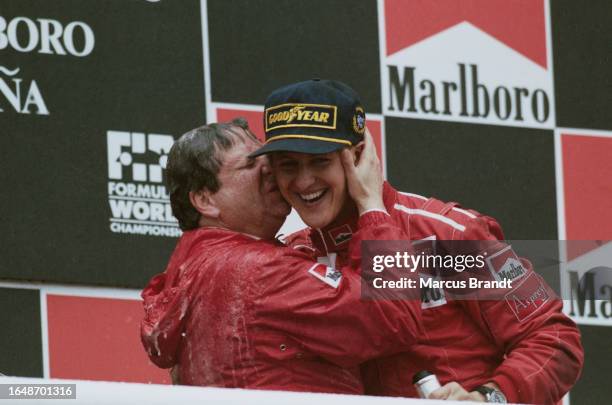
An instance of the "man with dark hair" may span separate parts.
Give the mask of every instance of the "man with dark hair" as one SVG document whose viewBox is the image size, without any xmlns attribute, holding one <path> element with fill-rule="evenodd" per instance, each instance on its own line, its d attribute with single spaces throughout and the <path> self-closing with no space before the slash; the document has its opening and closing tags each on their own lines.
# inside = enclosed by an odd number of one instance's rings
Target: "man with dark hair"
<svg viewBox="0 0 612 405">
<path fill-rule="evenodd" d="M 364 361 L 410 349 L 420 332 L 420 310 L 418 301 L 362 300 L 360 286 L 360 248 L 362 239 L 406 239 L 406 235 L 391 222 L 382 200 L 382 174 L 371 138 L 366 138 L 363 155 L 356 165 L 347 151 L 340 151 L 346 172 L 347 186 L 359 213 L 360 231 L 354 235 L 349 248 L 351 259 L 343 269 L 312 261 L 309 254 L 283 246 L 273 239 L 289 210 L 274 181 L 267 159 L 248 157 L 261 146 L 243 120 L 230 123 L 207 125 L 188 132 L 175 143 L 169 155 L 167 177 L 173 211 L 184 231 L 165 271 L 154 277 L 143 292 L 145 317 L 141 325 L 141 337 L 150 359 L 161 368 L 173 368 L 175 376 L 182 384 L 194 385 L 360 394 L 364 392 L 358 365 Z"/>
<path fill-rule="evenodd" d="M 200 215 L 196 209 L 191 205 L 189 194 L 190 190 L 198 190 L 205 189 L 215 192 L 221 187 L 217 176 L 219 172 L 220 162 L 214 152 L 218 150 L 224 151 L 233 146 L 234 137 L 238 140 L 238 135 L 232 131 L 232 125 L 247 130 L 248 124 L 243 120 L 239 118 L 230 123 L 212 124 L 194 129 L 181 137 L 174 145 L 172 152 L 173 156 L 170 160 L 167 169 L 171 176 L 169 180 L 170 192 L 172 196 L 171 203 L 174 216 L 178 219 L 180 228 L 184 231 L 197 228 Z M 251 131 L 245 131 L 246 136 L 251 136 Z"/>
<path fill-rule="evenodd" d="M 173 213 L 178 220 L 182 231 L 194 229 L 204 226 L 215 226 L 253 235 L 259 234 L 264 238 L 272 238 L 284 221 L 290 209 L 288 205 L 280 195 L 273 179 L 268 165 L 261 165 L 262 174 L 255 171 L 257 160 L 247 158 L 246 148 L 259 142 L 244 119 L 238 118 L 229 123 L 214 123 L 191 130 L 176 141 L 170 153 L 167 168 L 167 179 Z M 244 221 L 243 212 L 256 211 L 251 217 L 251 221 Z M 214 205 L 222 205 L 224 209 L 220 210 Z M 227 170 L 220 172 L 223 165 Z M 249 198 L 241 198 L 244 193 Z M 220 161 L 223 154 L 225 162 Z"/>
</svg>

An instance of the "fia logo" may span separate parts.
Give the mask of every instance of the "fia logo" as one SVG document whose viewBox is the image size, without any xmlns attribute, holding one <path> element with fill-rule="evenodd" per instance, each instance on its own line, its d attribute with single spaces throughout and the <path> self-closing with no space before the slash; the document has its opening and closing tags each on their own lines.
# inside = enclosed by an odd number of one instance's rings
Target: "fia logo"
<svg viewBox="0 0 612 405">
<path fill-rule="evenodd" d="M 114 131 L 107 131 L 108 187 L 108 200 L 110 211 L 110 230 L 115 233 L 176 237 L 181 234 L 176 220 L 173 216 L 168 194 L 162 182 L 163 178 L 163 171 L 166 167 L 169 152 L 175 139 L 170 135 L 156 134 L 147 134 L 136 132 Z"/>
<path fill-rule="evenodd" d="M 156 183 L 162 183 L 162 170 L 166 168 L 167 156 L 174 141 L 173 137 L 169 135 L 155 134 L 134 133 L 119 131 L 107 131 L 107 137 L 108 159 L 108 178 L 119 180 L 124 179 L 124 169 L 131 167 L 131 180 L 136 181 L 148 181 Z M 137 163 L 134 158 L 137 155 L 148 158 L 152 163 Z"/>
<path fill-rule="evenodd" d="M 0 92 L 5 100 L 0 100 L 0 112 L 4 112 L 3 108 L 7 103 L 16 112 L 20 114 L 30 114 L 34 112 L 38 115 L 49 115 L 49 111 L 44 100 L 36 80 L 27 80 L 17 77 L 21 68 L 16 68 L 12 70 L 0 65 Z"/>
</svg>

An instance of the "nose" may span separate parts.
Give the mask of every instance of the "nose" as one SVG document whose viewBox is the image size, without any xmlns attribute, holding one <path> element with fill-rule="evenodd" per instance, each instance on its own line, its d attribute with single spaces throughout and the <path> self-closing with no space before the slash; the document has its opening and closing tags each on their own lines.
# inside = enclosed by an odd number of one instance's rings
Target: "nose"
<svg viewBox="0 0 612 405">
<path fill-rule="evenodd" d="M 312 185 L 315 181 L 315 177 L 312 172 L 308 167 L 301 165 L 297 172 L 295 177 L 293 181 L 293 185 L 296 191 L 300 192 L 307 191 Z"/>
</svg>

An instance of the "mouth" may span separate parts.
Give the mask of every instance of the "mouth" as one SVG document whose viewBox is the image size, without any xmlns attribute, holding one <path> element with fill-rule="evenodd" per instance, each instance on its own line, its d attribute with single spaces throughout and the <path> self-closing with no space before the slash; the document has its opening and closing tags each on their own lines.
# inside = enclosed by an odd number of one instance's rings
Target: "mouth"
<svg viewBox="0 0 612 405">
<path fill-rule="evenodd" d="M 297 193 L 301 201 L 307 205 L 310 205 L 315 203 L 321 200 L 326 194 L 328 190 L 329 189 L 323 189 L 325 190 L 320 190 L 316 192 L 304 194 L 300 193 Z"/>
</svg>

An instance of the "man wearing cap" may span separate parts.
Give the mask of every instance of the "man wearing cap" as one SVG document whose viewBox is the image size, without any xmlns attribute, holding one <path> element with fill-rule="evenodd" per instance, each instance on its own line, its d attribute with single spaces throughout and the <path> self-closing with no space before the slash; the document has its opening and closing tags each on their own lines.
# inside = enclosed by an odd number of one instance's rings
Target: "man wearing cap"
<svg viewBox="0 0 612 405">
<path fill-rule="evenodd" d="M 428 288 L 421 291 L 421 307 L 425 330 L 419 342 L 409 351 L 364 364 L 362 371 L 366 392 L 379 395 L 416 396 L 411 377 L 421 370 L 433 371 L 444 386 L 431 394 L 430 398 L 500 402 L 540 403 L 551 404 L 560 400 L 576 381 L 582 367 L 583 355 L 579 332 L 574 322 L 562 313 L 562 304 L 527 260 L 519 259 L 509 246 L 496 242 L 504 239 L 500 225 L 493 218 L 432 198 L 398 192 L 385 182 L 383 196 L 385 208 L 397 226 L 403 229 L 411 241 L 432 240 L 443 241 L 466 240 L 492 241 L 488 246 L 497 246 L 497 250 L 485 253 L 506 255 L 519 270 L 508 274 L 515 286 L 503 300 L 455 300 L 444 289 Z M 310 228 L 288 237 L 289 244 L 310 247 L 319 260 L 326 260 L 339 269 L 350 257 L 348 248 L 360 229 L 356 204 L 349 198 L 340 156 L 335 151 L 348 148 L 355 161 L 359 161 L 360 151 L 359 144 L 365 132 L 365 114 L 356 92 L 338 81 L 313 80 L 292 84 L 274 91 L 265 102 L 266 145 L 251 156 L 270 154 L 273 170 L 282 194 Z M 493 279 L 501 269 L 489 263 L 483 275 Z"/>
<path fill-rule="evenodd" d="M 364 394 L 358 363 L 380 356 L 405 351 L 415 343 L 420 327 L 420 310 L 415 302 L 362 301 L 359 285 L 360 241 L 385 236 L 394 239 L 406 237 L 385 212 L 382 200 L 382 175 L 373 145 L 367 141 L 359 166 L 347 159 L 347 185 L 359 213 L 360 232 L 356 233 L 348 249 L 349 257 L 343 269 L 316 262 L 307 254 L 280 244 L 273 239 L 289 211 L 289 207 L 279 194 L 266 157 L 253 158 L 248 155 L 262 146 L 242 119 L 231 123 L 207 125 L 190 131 L 175 142 L 169 154 L 167 179 L 173 213 L 184 231 L 164 273 L 154 277 L 143 291 L 145 317 L 141 324 L 141 339 L 150 359 L 159 367 L 171 368 L 181 384 L 221 387 Z"/>
</svg>

